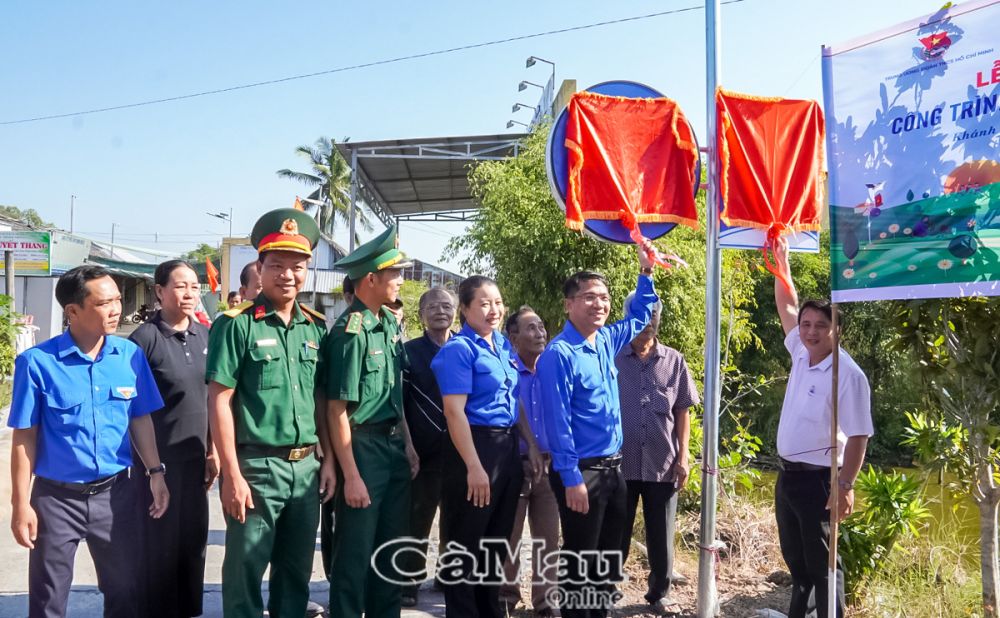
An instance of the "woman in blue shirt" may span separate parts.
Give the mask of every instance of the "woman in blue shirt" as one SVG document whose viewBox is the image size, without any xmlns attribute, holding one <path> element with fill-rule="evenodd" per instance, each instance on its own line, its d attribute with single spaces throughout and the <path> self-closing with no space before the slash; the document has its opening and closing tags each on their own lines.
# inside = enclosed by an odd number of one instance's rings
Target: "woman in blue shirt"
<svg viewBox="0 0 1000 618">
<path fill-rule="evenodd" d="M 499 599 L 499 580 L 493 574 L 501 574 L 505 552 L 499 551 L 511 533 L 523 476 L 518 447 L 516 389 L 518 376 L 510 343 L 498 331 L 504 316 L 504 304 L 495 282 L 484 276 L 473 276 L 463 281 L 458 290 L 462 330 L 445 344 L 431 362 L 442 395 L 450 440 L 443 453 L 442 536 L 451 544 L 457 544 L 476 558 L 471 564 L 456 553 L 442 557 L 438 577 L 445 586 L 446 614 L 449 618 L 503 617 Z M 500 546 L 483 547 L 482 540 L 499 542 Z"/>
</svg>

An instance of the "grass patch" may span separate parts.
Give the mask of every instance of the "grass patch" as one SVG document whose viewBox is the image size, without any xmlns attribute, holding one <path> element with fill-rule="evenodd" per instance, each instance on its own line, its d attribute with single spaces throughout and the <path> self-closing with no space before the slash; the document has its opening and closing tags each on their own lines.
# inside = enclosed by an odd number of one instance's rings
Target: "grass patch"
<svg viewBox="0 0 1000 618">
<path fill-rule="evenodd" d="M 910 618 L 933 618 L 959 616 L 982 616 L 980 575 L 978 570 L 979 554 L 978 542 L 961 541 L 944 531 L 947 527 L 941 526 L 939 530 L 907 541 L 893 550 L 885 567 L 858 592 L 856 609 L 859 616 L 906 616 Z"/>
</svg>

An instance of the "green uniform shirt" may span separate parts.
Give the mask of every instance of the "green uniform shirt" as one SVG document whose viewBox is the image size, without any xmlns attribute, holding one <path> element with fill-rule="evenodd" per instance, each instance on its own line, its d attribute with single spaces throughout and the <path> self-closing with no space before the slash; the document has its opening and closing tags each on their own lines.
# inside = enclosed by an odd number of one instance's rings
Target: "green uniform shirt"
<svg viewBox="0 0 1000 618">
<path fill-rule="evenodd" d="M 325 342 L 322 357 L 326 368 L 325 389 L 328 399 L 348 401 L 347 411 L 352 425 L 400 421 L 402 417 L 402 369 L 405 358 L 401 337 L 396 318 L 383 308 L 376 317 L 359 299 L 337 319 Z"/>
<path fill-rule="evenodd" d="M 221 314 L 211 330 L 208 349 L 206 379 L 236 390 L 232 401 L 237 445 L 294 446 L 316 443 L 314 386 L 320 360 L 319 351 L 325 331 L 324 324 L 296 303 L 288 326 L 275 312 L 271 303 L 262 294 L 252 306 L 235 315 L 228 313 Z"/>
</svg>

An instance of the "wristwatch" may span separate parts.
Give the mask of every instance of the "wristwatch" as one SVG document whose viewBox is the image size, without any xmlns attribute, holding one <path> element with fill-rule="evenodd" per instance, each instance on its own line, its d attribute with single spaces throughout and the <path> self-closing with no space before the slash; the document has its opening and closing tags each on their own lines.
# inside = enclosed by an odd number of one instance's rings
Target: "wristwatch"
<svg viewBox="0 0 1000 618">
<path fill-rule="evenodd" d="M 838 485 L 840 489 L 845 491 L 849 491 L 853 490 L 854 484 L 843 480 L 838 480 Z"/>
<path fill-rule="evenodd" d="M 650 267 L 641 267 L 640 269 L 640 273 L 648 276 L 653 274 L 653 269 Z"/>
<path fill-rule="evenodd" d="M 166 464 L 162 462 L 157 466 L 153 467 L 147 469 L 146 474 L 148 478 L 155 474 L 165 474 L 166 470 Z"/>
</svg>

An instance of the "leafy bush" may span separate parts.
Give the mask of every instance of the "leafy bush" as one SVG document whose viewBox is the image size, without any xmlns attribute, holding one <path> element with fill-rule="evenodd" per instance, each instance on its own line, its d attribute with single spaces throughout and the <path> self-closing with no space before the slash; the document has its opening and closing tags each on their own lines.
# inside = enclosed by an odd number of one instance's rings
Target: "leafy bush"
<svg viewBox="0 0 1000 618">
<path fill-rule="evenodd" d="M 864 584 L 883 569 L 891 552 L 900 539 L 919 536 L 919 525 L 931 515 L 922 496 L 920 479 L 897 472 L 882 472 L 870 465 L 857 476 L 855 486 L 858 492 L 864 495 L 864 507 L 840 524 L 839 550 L 845 574 L 845 591 L 851 600 Z"/>
<path fill-rule="evenodd" d="M 14 367 L 14 360 L 16 353 L 15 343 L 19 328 L 16 320 L 21 316 L 14 312 L 12 299 L 8 296 L 0 294 L 0 377 L 12 375 Z"/>
</svg>

